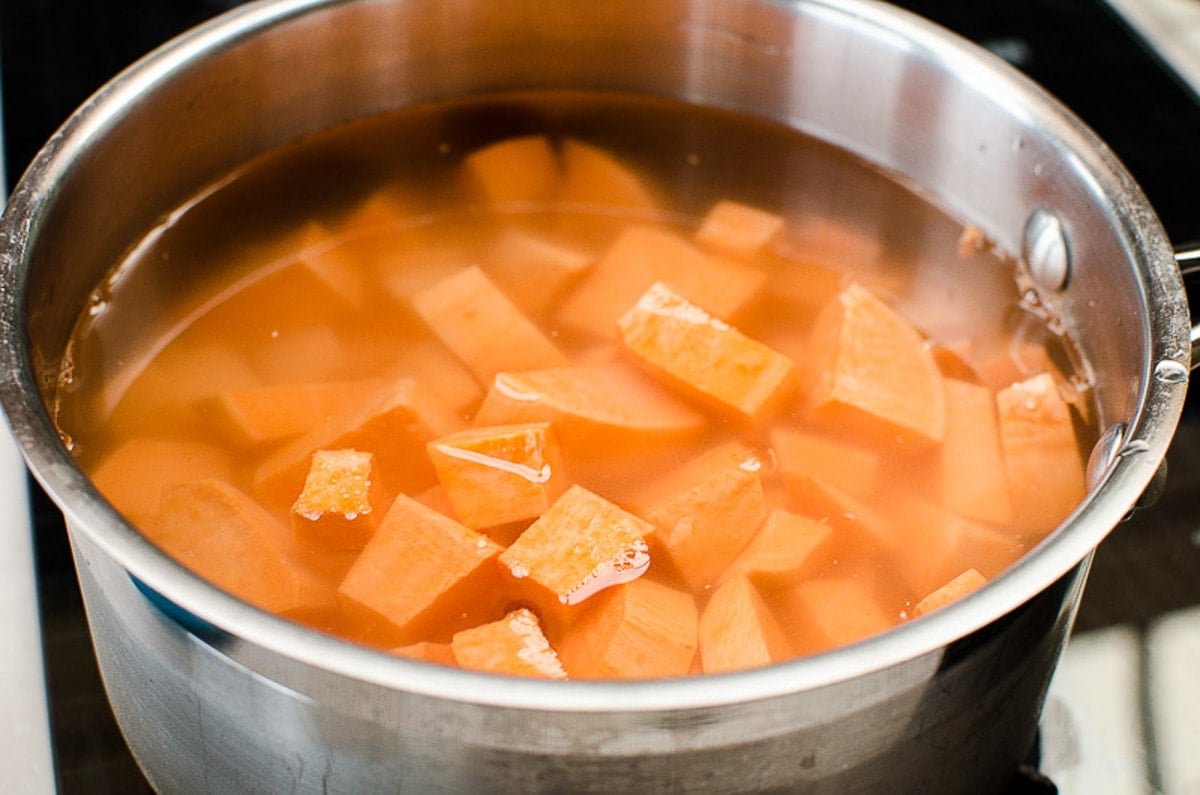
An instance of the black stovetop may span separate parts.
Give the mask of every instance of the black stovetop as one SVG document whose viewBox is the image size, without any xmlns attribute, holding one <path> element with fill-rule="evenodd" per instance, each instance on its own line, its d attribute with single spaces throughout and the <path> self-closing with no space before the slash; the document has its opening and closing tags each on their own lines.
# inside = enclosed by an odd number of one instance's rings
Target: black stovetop
<svg viewBox="0 0 1200 795">
<path fill-rule="evenodd" d="M 995 3 L 932 0 L 900 3 L 1003 55 L 1064 101 L 1105 139 L 1141 184 L 1175 243 L 1200 240 L 1200 215 L 1192 198 L 1200 173 L 1200 101 L 1173 77 L 1101 0 L 1011 0 Z M 225 0 L 5 0 L 0 5 L 0 44 L 5 150 L 10 180 L 14 180 L 58 124 L 95 89 L 129 63 L 173 35 L 237 3 Z M 62 793 L 133 793 L 149 790 L 122 741 L 100 687 L 61 518 L 36 486 L 32 485 L 40 602 L 57 779 Z M 1168 459 L 1170 473 L 1163 498 L 1116 529 L 1099 550 L 1077 623 L 1077 633 L 1121 625 L 1143 629 L 1158 617 L 1200 603 L 1200 536 L 1193 495 L 1200 494 L 1200 396 L 1192 395 Z M 1148 736 L 1144 752 L 1149 761 L 1147 789 L 1160 789 L 1154 770 L 1154 741 Z M 1054 785 L 1028 777 L 1013 786 L 1020 791 L 1054 791 Z"/>
</svg>

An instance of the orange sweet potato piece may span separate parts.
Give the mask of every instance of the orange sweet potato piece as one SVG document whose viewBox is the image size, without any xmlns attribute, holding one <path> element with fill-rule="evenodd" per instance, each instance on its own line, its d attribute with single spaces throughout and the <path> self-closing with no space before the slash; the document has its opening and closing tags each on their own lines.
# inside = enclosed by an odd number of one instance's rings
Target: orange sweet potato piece
<svg viewBox="0 0 1200 795">
<path fill-rule="evenodd" d="M 456 632 L 451 641 L 450 649 L 458 665 L 465 669 L 500 674 L 565 680 L 567 676 L 556 653 L 547 640 L 536 615 L 527 608 L 518 608 L 497 621 Z"/>
<path fill-rule="evenodd" d="M 405 373 L 419 379 L 425 390 L 444 405 L 455 412 L 466 413 L 477 406 L 484 394 L 484 390 L 471 372 L 437 340 L 423 339 L 406 342 L 401 348 L 393 341 L 389 357 L 395 364 L 396 372 Z"/>
<path fill-rule="evenodd" d="M 296 262 L 287 268 L 287 277 L 314 280 L 316 289 L 325 291 L 334 296 L 348 308 L 361 308 L 367 299 L 368 292 L 367 273 L 362 264 L 346 247 L 339 245 L 343 236 L 316 222 L 309 222 L 301 232 L 302 238 Z"/>
<path fill-rule="evenodd" d="M 786 626 L 796 628 L 797 652 L 812 653 L 849 644 L 886 630 L 897 623 L 899 618 L 890 616 L 864 584 L 854 579 L 810 579 L 777 594 L 779 615 L 788 615 Z"/>
<path fill-rule="evenodd" d="M 295 439 L 267 457 L 256 469 L 253 476 L 255 494 L 268 505 L 290 506 L 300 491 L 309 468 L 312 453 L 319 449 L 340 449 L 349 448 L 372 453 L 385 489 L 390 493 L 418 491 L 436 483 L 436 476 L 425 452 L 426 442 L 459 429 L 459 422 L 434 400 L 411 377 L 385 383 L 370 400 L 358 408 Z"/>
<path fill-rule="evenodd" d="M 176 483 L 213 479 L 229 481 L 233 472 L 229 454 L 217 447 L 203 443 L 153 438 L 132 438 L 119 446 L 92 470 L 91 479 L 98 491 L 131 522 L 145 531 L 158 515 L 163 488 Z"/>
<path fill-rule="evenodd" d="M 790 428 L 778 428 L 770 434 L 771 447 L 775 454 L 779 472 L 785 483 L 805 478 L 815 478 L 855 498 L 862 499 L 873 495 L 880 483 L 880 458 L 876 452 L 833 438 Z"/>
<path fill-rule="evenodd" d="M 467 155 L 463 162 L 464 176 L 470 193 L 485 201 L 495 203 L 522 202 L 549 202 L 557 196 L 562 176 L 557 156 L 549 141 L 544 136 L 532 135 L 503 140 L 487 145 Z"/>
<path fill-rule="evenodd" d="M 460 521 L 470 527 L 479 529 L 537 517 L 544 513 L 568 485 L 556 438 L 549 423 L 529 423 L 468 429 L 430 442 L 427 447 L 431 461 Z"/>
<path fill-rule="evenodd" d="M 844 270 L 858 270 L 869 269 L 880 261 L 884 252 L 881 236 L 856 229 L 831 216 L 820 214 L 807 214 L 798 219 L 791 230 L 788 246 L 794 255 L 807 261 L 832 266 Z"/>
<path fill-rule="evenodd" d="M 687 393 L 756 422 L 785 401 L 794 386 L 795 367 L 791 359 L 746 336 L 662 283 L 655 283 L 618 322 L 621 339 L 628 350 L 666 380 Z"/>
<path fill-rule="evenodd" d="M 790 645 L 780 625 L 773 616 L 752 582 L 745 576 L 738 575 L 729 578 L 715 590 L 700 616 L 698 628 L 700 656 L 703 672 L 707 674 L 728 672 L 767 665 L 791 656 Z"/>
<path fill-rule="evenodd" d="M 170 485 L 162 491 L 161 514 L 150 537 L 162 549 L 185 566 L 225 590 L 265 610 L 280 613 L 321 609 L 331 606 L 335 600 L 333 586 L 306 569 L 282 542 L 287 529 L 249 497 L 223 481 L 206 479 L 193 482 Z"/>
<path fill-rule="evenodd" d="M 1012 521 L 1013 512 L 997 421 L 995 397 L 988 388 L 953 379 L 944 379 L 947 411 L 944 443 L 941 451 L 939 476 L 943 503 L 947 509 L 966 518 L 998 524 L 1007 524 Z"/>
<path fill-rule="evenodd" d="M 730 467 L 739 467 L 749 472 L 763 473 L 768 466 L 764 459 L 764 453 L 737 439 L 731 439 L 708 447 L 667 472 L 637 485 L 622 502 L 637 513 L 643 514 L 655 506 L 703 484 Z"/>
<path fill-rule="evenodd" d="M 784 230 L 785 224 L 782 216 L 731 200 L 723 200 L 714 205 L 705 216 L 694 238 L 703 245 L 737 257 L 752 257 L 771 243 Z"/>
<path fill-rule="evenodd" d="M 1021 527 L 1043 531 L 1051 529 L 1067 516 L 1083 499 L 1086 489 L 1083 461 L 1068 406 L 1062 399 L 1050 374 L 1044 373 L 1004 388 L 996 396 L 1001 441 L 1016 520 Z"/>
<path fill-rule="evenodd" d="M 703 430 L 705 422 L 703 415 L 652 382 L 631 365 L 613 362 L 498 374 L 475 417 L 476 426 L 544 421 L 552 423 L 565 452 L 572 458 L 595 458 L 613 451 L 644 450 L 693 439 Z"/>
<path fill-rule="evenodd" d="M 507 229 L 498 236 L 488 253 L 485 269 L 488 275 L 523 312 L 533 315 L 541 314 L 562 292 L 591 266 L 594 257 L 546 238 L 518 229 Z"/>
<path fill-rule="evenodd" d="M 567 365 L 567 357 L 491 281 L 478 266 L 470 266 L 415 295 L 412 300 L 414 308 L 435 334 L 472 372 L 482 384 L 490 384 L 497 372 L 539 369 Z"/>
<path fill-rule="evenodd" d="M 974 569 L 967 569 L 956 577 L 926 596 L 916 603 L 912 611 L 914 616 L 919 616 L 927 614 L 954 601 L 986 584 L 987 580 L 984 576 Z"/>
<path fill-rule="evenodd" d="M 1014 562 L 1027 548 L 1020 535 L 1009 528 L 998 528 L 967 519 L 948 511 L 932 502 L 911 496 L 896 501 L 891 507 L 892 520 L 897 537 L 904 541 L 893 550 L 892 567 L 912 595 L 923 596 L 967 568 L 973 568 L 988 576 L 995 576 Z"/>
<path fill-rule="evenodd" d="M 607 151 L 568 137 L 562 142 L 561 155 L 564 174 L 557 198 L 559 202 L 568 205 L 617 205 L 635 209 L 652 210 L 659 204 L 648 188 L 632 170 Z"/>
<path fill-rule="evenodd" d="M 783 479 L 793 507 L 797 513 L 832 525 L 840 533 L 878 550 L 894 550 L 905 541 L 894 521 L 863 501 L 844 492 L 816 476 L 792 474 Z"/>
<path fill-rule="evenodd" d="M 390 649 L 393 654 L 411 659 L 443 665 L 457 667 L 458 664 L 449 643 L 439 643 L 424 641 L 414 643 Z"/>
<path fill-rule="evenodd" d="M 499 561 L 528 591 L 531 598 L 540 608 L 545 620 L 564 618 L 571 612 L 562 608 L 579 605 L 603 589 L 631 581 L 644 573 L 651 562 L 645 538 L 653 529 L 647 522 L 580 486 L 574 484 L 540 517 L 529 526 L 499 557 Z"/>
<path fill-rule="evenodd" d="M 205 401 L 202 410 L 212 421 L 225 439 L 238 446 L 251 446 L 280 441 L 300 435 L 347 412 L 347 407 L 361 406 L 381 388 L 381 382 L 374 379 L 365 380 L 306 383 L 284 383 L 225 390 Z"/>
<path fill-rule="evenodd" d="M 479 596 L 495 594 L 498 572 L 493 562 L 502 548 L 489 539 L 402 494 L 395 499 L 381 523 L 339 586 L 338 592 L 348 612 L 355 616 L 369 638 L 392 647 L 422 640 L 440 640 L 463 626 L 463 621 L 476 618 L 493 606 Z"/>
<path fill-rule="evenodd" d="M 563 665 L 573 679 L 648 678 L 682 676 L 688 673 L 698 647 L 697 631 L 698 613 L 695 601 L 691 595 L 645 578 L 639 579 L 605 591 L 597 596 L 557 645 Z"/>
<path fill-rule="evenodd" d="M 709 254 L 679 235 L 658 227 L 636 225 L 627 228 L 603 254 L 592 269 L 560 304 L 556 317 L 564 326 L 605 339 L 613 338 L 618 320 L 656 280 L 670 285 L 674 290 L 718 317 L 729 320 L 757 294 L 765 279 L 764 270 L 717 254 Z"/>
<path fill-rule="evenodd" d="M 823 553 L 835 531 L 830 525 L 783 509 L 776 509 L 771 511 L 753 538 L 727 570 L 726 576 L 744 574 L 765 587 L 776 588 L 794 584 L 807 572 L 826 558 Z"/>
<path fill-rule="evenodd" d="M 694 591 L 699 592 L 716 581 L 754 535 L 767 513 L 764 491 L 759 473 L 734 465 L 721 470 L 705 481 L 650 508 L 644 515 L 654 526 L 654 539 L 670 559 L 678 572 Z"/>
<path fill-rule="evenodd" d="M 342 450 L 318 450 L 313 454 L 310 468 L 301 493 L 292 507 L 291 516 L 293 532 L 300 543 L 315 548 L 347 550 L 361 550 L 374 533 L 388 505 L 371 454 L 350 449 Z"/>
<path fill-rule="evenodd" d="M 809 400 L 812 413 L 819 419 L 862 429 L 861 433 L 887 441 L 895 437 L 925 443 L 941 443 L 945 424 L 945 395 L 941 376 L 932 353 L 919 332 L 882 301 L 853 283 L 822 314 L 813 335 L 813 349 L 821 352 Z"/>
</svg>

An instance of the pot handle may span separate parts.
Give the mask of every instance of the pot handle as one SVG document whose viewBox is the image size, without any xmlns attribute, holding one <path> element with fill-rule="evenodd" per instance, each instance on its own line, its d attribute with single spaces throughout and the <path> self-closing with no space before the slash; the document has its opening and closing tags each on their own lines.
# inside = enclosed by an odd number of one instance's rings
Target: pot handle
<svg viewBox="0 0 1200 795">
<path fill-rule="evenodd" d="M 1200 241 L 1180 246 L 1176 249 L 1174 257 L 1181 270 L 1186 286 L 1190 283 L 1196 283 L 1200 286 Z M 1193 325 L 1190 333 L 1191 353 L 1191 365 L 1194 370 L 1200 365 L 1200 325 Z"/>
</svg>

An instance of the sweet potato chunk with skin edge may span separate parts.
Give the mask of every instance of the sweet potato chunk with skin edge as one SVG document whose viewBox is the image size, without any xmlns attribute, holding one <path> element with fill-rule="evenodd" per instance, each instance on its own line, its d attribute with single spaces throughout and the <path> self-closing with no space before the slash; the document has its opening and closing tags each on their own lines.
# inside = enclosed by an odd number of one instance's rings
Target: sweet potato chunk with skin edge
<svg viewBox="0 0 1200 795">
<path fill-rule="evenodd" d="M 554 198 L 560 190 L 561 172 L 557 156 L 545 136 L 532 135 L 501 140 L 478 149 L 466 156 L 463 163 L 463 172 L 469 187 L 485 201 L 495 203 L 518 202 L 547 202 Z"/>
<path fill-rule="evenodd" d="M 791 656 L 790 646 L 783 631 L 751 581 L 743 576 L 733 576 L 715 590 L 700 616 L 698 627 L 700 656 L 704 674 L 721 673 L 768 665 Z"/>
<path fill-rule="evenodd" d="M 988 388 L 950 379 L 944 379 L 947 399 L 946 430 L 939 463 L 942 500 L 947 509 L 966 518 L 995 524 L 1008 525 L 1012 520 L 1013 510 L 997 422 L 995 397 Z"/>
<path fill-rule="evenodd" d="M 492 673 L 566 680 L 567 676 L 556 653 L 547 640 L 536 615 L 526 608 L 518 608 L 495 622 L 460 631 L 453 636 L 449 647 L 460 668 Z"/>
<path fill-rule="evenodd" d="M 1075 434 L 1069 410 L 1059 394 L 1052 376 L 1045 373 L 1002 389 L 996 396 L 1001 439 L 1016 522 L 1023 528 L 1050 529 L 1067 516 L 1083 499 L 1086 489 L 1083 461 Z"/>
<path fill-rule="evenodd" d="M 861 287 L 851 283 L 822 314 L 813 333 L 813 350 L 825 352 L 826 360 L 817 366 L 816 379 L 808 398 L 811 413 L 820 420 L 859 429 L 860 434 L 888 440 L 897 436 L 921 443 L 939 443 L 943 440 L 945 420 L 945 395 L 941 376 L 931 350 L 918 332 L 886 304 Z"/>
<path fill-rule="evenodd" d="M 749 338 L 661 283 L 655 283 L 618 322 L 622 340 L 627 349 L 657 372 L 664 374 L 671 383 L 702 399 L 731 410 L 751 421 L 760 421 L 770 409 L 781 405 L 794 386 L 795 368 L 792 360 Z"/>
<path fill-rule="evenodd" d="M 688 673 L 697 649 L 698 614 L 695 600 L 691 595 L 643 577 L 598 594 L 557 645 L 560 658 L 572 679 L 643 678 L 683 676 Z"/>
<path fill-rule="evenodd" d="M 751 257 L 768 245 L 783 231 L 785 225 L 782 217 L 751 206 L 728 200 L 723 200 L 714 205 L 705 216 L 695 235 L 696 242 L 738 257 Z"/>
<path fill-rule="evenodd" d="M 649 523 L 580 486 L 574 484 L 540 517 L 535 521 L 499 556 L 499 560 L 519 583 L 526 584 L 544 619 L 556 623 L 577 612 L 566 609 L 580 604 L 601 590 L 632 580 L 644 573 L 650 562 L 645 537 L 654 529 Z"/>
<path fill-rule="evenodd" d="M 488 538 L 442 515 L 404 495 L 398 495 L 374 535 L 364 548 L 339 587 L 339 594 L 350 607 L 364 608 L 389 623 L 382 635 L 393 640 L 391 646 L 421 640 L 421 633 L 439 622 L 446 625 L 446 615 L 464 610 L 485 586 L 491 586 L 489 565 L 502 549 Z"/>
<path fill-rule="evenodd" d="M 697 592 L 716 581 L 751 539 L 767 514 L 765 497 L 760 476 L 736 465 L 721 471 L 706 481 L 649 509 L 644 515 L 654 526 L 653 540 L 664 551 L 693 590 Z"/>
<path fill-rule="evenodd" d="M 292 527 L 298 541 L 311 547 L 346 550 L 361 550 L 373 534 L 388 504 L 380 483 L 372 455 L 352 450 L 320 450 L 315 452 L 302 491 L 292 507 Z"/>
<path fill-rule="evenodd" d="M 333 605 L 335 598 L 333 586 L 306 569 L 280 542 L 286 535 L 286 528 L 248 496 L 223 481 L 207 479 L 194 482 L 174 484 L 163 489 L 160 519 L 148 536 L 162 549 L 182 564 L 232 594 L 265 610 L 281 613 L 304 610 L 317 610 Z"/>
<path fill-rule="evenodd" d="M 639 225 L 627 228 L 603 254 L 591 270 L 562 301 L 556 314 L 559 323 L 602 339 L 611 339 L 615 336 L 616 322 L 655 281 L 668 284 L 681 295 L 718 317 L 729 320 L 755 297 L 766 279 L 765 271 L 751 265 L 704 251 L 678 235 L 659 228 Z"/>
<path fill-rule="evenodd" d="M 953 602 L 981 587 L 987 583 L 987 579 L 975 569 L 968 569 L 917 602 L 912 611 L 914 616 L 923 616 Z"/>
<path fill-rule="evenodd" d="M 434 467 L 459 520 L 468 526 L 477 529 L 538 517 L 545 512 L 568 485 L 556 438 L 549 423 L 531 423 L 469 429 L 428 443 L 427 448 Z"/>
<path fill-rule="evenodd" d="M 469 266 L 416 294 L 412 300 L 413 307 L 434 333 L 471 371 L 482 384 L 490 384 L 498 372 L 532 370 L 569 365 L 568 359 L 508 298 L 477 266 Z"/>
<path fill-rule="evenodd" d="M 559 441 L 569 458 L 594 458 L 614 451 L 648 450 L 693 439 L 703 432 L 706 420 L 702 414 L 651 381 L 631 365 L 615 362 L 552 369 L 498 374 L 473 421 L 479 426 L 545 421 L 553 424 Z"/>
</svg>

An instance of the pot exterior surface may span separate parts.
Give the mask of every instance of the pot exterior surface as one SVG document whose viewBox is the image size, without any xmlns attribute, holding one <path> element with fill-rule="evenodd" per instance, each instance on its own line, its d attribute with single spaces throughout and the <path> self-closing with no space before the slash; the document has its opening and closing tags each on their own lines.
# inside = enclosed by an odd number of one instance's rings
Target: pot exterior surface
<svg viewBox="0 0 1200 795">
<path fill-rule="evenodd" d="M 1001 788 L 1032 742 L 1044 693 L 1073 617 L 1091 550 L 1131 507 L 1160 464 L 1182 405 L 1190 347 L 1186 302 L 1170 247 L 1140 192 L 1099 139 L 1000 62 L 893 8 L 869 2 L 518 0 L 502 3 L 461 0 L 281 0 L 249 4 L 167 45 L 105 86 L 51 140 L 15 190 L 3 223 L 0 398 L 35 474 L 66 514 L 102 671 L 123 731 L 152 782 L 163 791 L 678 791 L 953 792 Z M 334 124 L 415 102 L 482 92 L 546 87 L 615 90 L 665 96 L 761 116 L 831 141 L 893 173 L 1012 253 L 1025 251 L 1031 218 L 1052 214 L 1068 264 L 1065 280 L 1031 288 L 1073 335 L 1092 372 L 1100 427 L 1113 440 L 1111 461 L 1100 461 L 1089 498 L 1040 548 L 988 586 L 938 613 L 847 649 L 758 671 L 655 683 L 557 683 L 505 680 L 396 659 L 315 634 L 247 606 L 182 570 L 122 520 L 89 484 L 58 437 L 47 409 L 75 320 L 115 261 L 171 210 L 254 155 Z"/>
<path fill-rule="evenodd" d="M 608 713 L 502 709 L 476 703 L 423 697 L 289 664 L 290 687 L 239 664 L 227 653 L 229 644 L 245 643 L 213 630 L 186 628 L 82 533 L 72 532 L 72 541 L 104 681 L 126 739 L 151 783 L 162 792 L 634 792 L 1000 792 L 1032 744 L 1044 695 L 1082 592 L 1086 569 L 1084 563 L 1020 609 L 950 647 L 847 683 L 776 698 L 709 708 Z"/>
</svg>

